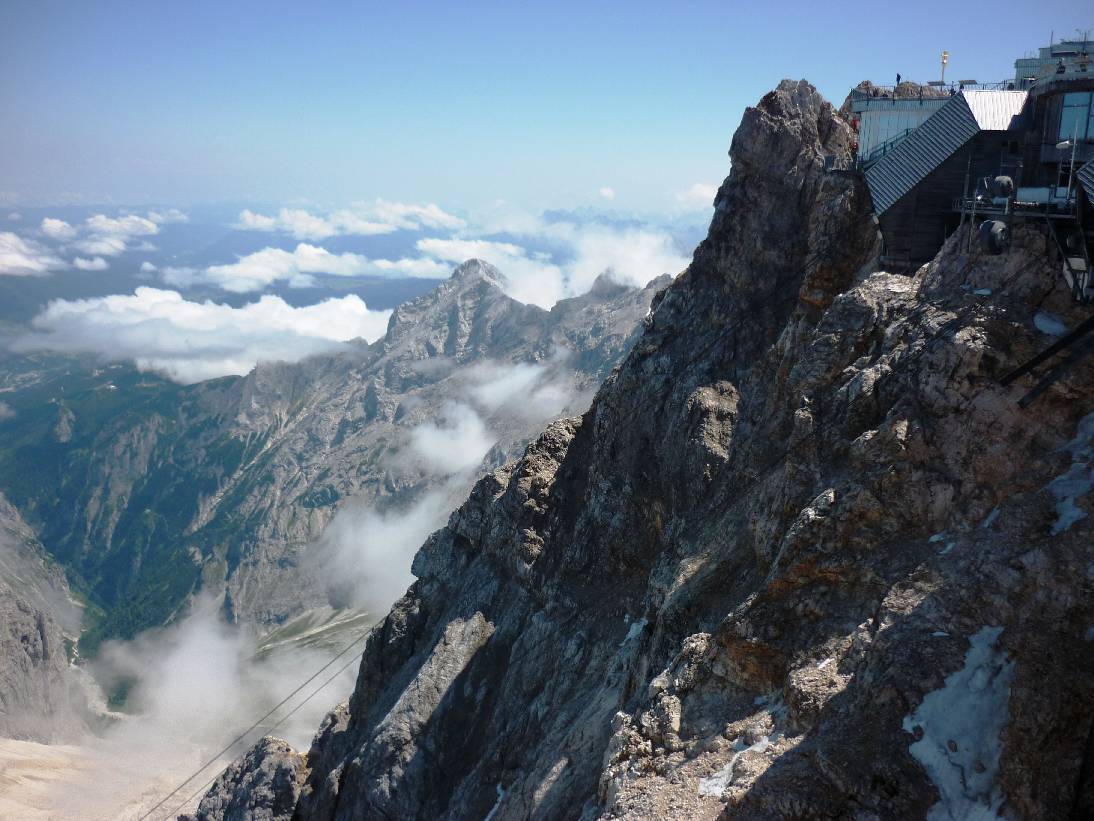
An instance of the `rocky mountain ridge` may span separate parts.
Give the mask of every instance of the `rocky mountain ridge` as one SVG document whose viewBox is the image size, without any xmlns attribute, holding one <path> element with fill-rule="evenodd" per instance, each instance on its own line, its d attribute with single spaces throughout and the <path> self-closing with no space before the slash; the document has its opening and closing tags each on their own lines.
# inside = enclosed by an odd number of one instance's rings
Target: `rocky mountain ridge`
<svg viewBox="0 0 1094 821">
<path fill-rule="evenodd" d="M 488 475 L 414 559 L 416 581 L 369 638 L 354 695 L 322 725 L 305 760 L 268 742 L 253 754 L 266 771 L 293 772 L 276 813 L 246 768 L 237 767 L 214 784 L 196 813 L 202 819 L 227 817 L 220 808 L 246 805 L 270 818 L 729 818 L 740 819 L 1085 818 L 1094 813 L 1094 540 L 1089 510 L 1094 479 L 1094 363 L 1078 362 L 1028 410 L 1016 404 L 1027 384 L 1001 388 L 998 378 L 1049 342 L 1036 317 L 1046 311 L 1070 325 L 1086 315 L 1070 301 L 1035 227 L 1018 228 L 1010 253 L 996 258 L 966 251 L 961 231 L 914 277 L 880 272 L 868 193 L 854 173 L 824 173 L 824 156 L 849 154 L 853 131 L 808 83 L 785 81 L 746 113 L 731 145 L 732 172 L 718 193 L 711 229 L 688 270 L 656 299 L 642 335 L 583 416 L 553 422 L 519 459 Z"/>
</svg>

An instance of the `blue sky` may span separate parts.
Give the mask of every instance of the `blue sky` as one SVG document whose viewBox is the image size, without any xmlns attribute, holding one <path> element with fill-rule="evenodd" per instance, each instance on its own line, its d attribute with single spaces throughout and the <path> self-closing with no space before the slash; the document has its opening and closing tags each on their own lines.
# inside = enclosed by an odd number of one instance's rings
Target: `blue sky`
<svg viewBox="0 0 1094 821">
<path fill-rule="evenodd" d="M 330 205 L 377 197 L 439 203 L 454 210 L 480 208 L 502 199 L 528 209 L 605 204 L 601 188 L 611 188 L 615 207 L 668 212 L 676 194 L 696 183 L 717 184 L 728 170 L 726 151 L 742 110 L 784 77 L 806 77 L 835 102 L 859 79 L 932 79 L 942 47 L 952 54 L 947 76 L 997 80 L 1010 75 L 1014 58 L 1080 27 L 1094 27 L 1094 12 L 1083 2 L 967 4 L 939 3 L 849 5 L 844 12 L 798 0 L 772 4 L 727 2 L 517 3 L 33 2 L 4 1 L 0 31 L 0 103 L 5 114 L 0 136 L 0 189 L 12 204 L 69 200 L 124 203 L 305 202 Z"/>
</svg>

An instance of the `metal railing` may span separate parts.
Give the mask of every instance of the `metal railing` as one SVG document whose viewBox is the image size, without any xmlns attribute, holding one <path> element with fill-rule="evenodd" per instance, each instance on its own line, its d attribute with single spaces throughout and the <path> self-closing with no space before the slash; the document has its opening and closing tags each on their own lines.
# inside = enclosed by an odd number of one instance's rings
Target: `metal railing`
<svg viewBox="0 0 1094 821">
<path fill-rule="evenodd" d="M 861 165 L 866 166 L 871 165 L 891 151 L 899 144 L 905 140 L 915 129 L 914 127 L 908 127 L 902 132 L 890 138 L 872 149 L 867 156 L 860 160 Z"/>
</svg>

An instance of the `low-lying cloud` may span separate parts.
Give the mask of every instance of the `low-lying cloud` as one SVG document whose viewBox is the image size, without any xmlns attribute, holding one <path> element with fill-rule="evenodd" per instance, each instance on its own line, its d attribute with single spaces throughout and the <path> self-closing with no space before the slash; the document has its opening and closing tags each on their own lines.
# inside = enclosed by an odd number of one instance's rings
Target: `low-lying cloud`
<svg viewBox="0 0 1094 821">
<path fill-rule="evenodd" d="M 147 631 L 131 641 L 107 642 L 93 663 L 96 680 L 109 692 L 121 685 L 129 688 L 124 714 L 113 714 L 115 720 L 98 736 L 88 737 L 78 749 L 81 755 L 62 782 L 49 792 L 49 810 L 59 817 L 109 819 L 131 817 L 148 810 L 249 725 L 273 707 L 334 656 L 334 651 L 296 645 L 279 652 L 260 654 L 258 638 L 244 627 L 226 624 L 220 613 L 220 600 L 204 594 L 193 600 L 190 615 L 172 627 Z M 305 747 L 325 713 L 351 692 L 356 668 L 353 664 L 273 732 L 300 749 Z M 213 765 L 204 770 L 158 810 L 161 818 L 251 745 L 339 669 L 341 661 L 252 732 Z"/>
<path fill-rule="evenodd" d="M 356 294 L 297 308 L 270 294 L 239 308 L 207 301 L 187 301 L 177 292 L 141 286 L 134 294 L 75 300 L 55 300 L 31 322 L 34 330 L 17 338 L 11 346 L 18 350 L 50 350 L 64 352 L 91 352 L 110 360 L 133 360 L 140 369 L 156 371 L 184 384 L 221 376 L 246 374 L 260 361 L 297 361 L 314 354 L 336 350 L 343 342 L 359 337 L 371 342 L 384 334 L 391 310 L 373 311 Z"/>
<path fill-rule="evenodd" d="M 410 433 L 409 446 L 416 459 L 430 470 L 445 475 L 452 475 L 476 467 L 494 444 L 496 438 L 489 434 L 483 421 L 470 406 L 460 403 L 450 403 L 443 408 L 438 419 L 418 426 Z"/>
</svg>

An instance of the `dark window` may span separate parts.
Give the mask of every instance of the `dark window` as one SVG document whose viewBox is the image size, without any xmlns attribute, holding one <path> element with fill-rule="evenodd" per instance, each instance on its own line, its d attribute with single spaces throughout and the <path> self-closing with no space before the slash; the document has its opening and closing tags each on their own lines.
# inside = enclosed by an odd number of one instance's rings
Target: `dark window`
<svg viewBox="0 0 1094 821">
<path fill-rule="evenodd" d="M 1062 111 L 1060 121 L 1059 140 L 1062 141 L 1074 138 L 1081 141 L 1094 137 L 1092 118 L 1094 114 L 1091 110 L 1091 92 L 1075 92 L 1064 95 Z"/>
</svg>

